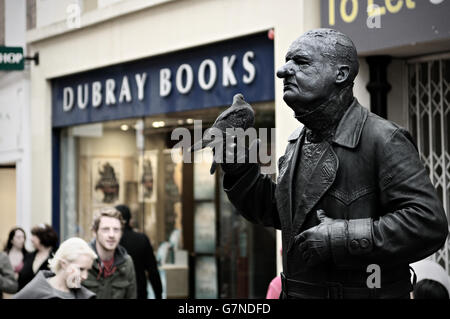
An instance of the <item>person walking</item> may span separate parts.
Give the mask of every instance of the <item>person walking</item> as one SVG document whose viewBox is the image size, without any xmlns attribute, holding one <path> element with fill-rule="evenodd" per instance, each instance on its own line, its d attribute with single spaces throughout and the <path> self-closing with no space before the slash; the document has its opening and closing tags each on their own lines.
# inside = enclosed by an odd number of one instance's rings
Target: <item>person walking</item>
<svg viewBox="0 0 450 319">
<path fill-rule="evenodd" d="M 48 260 L 50 270 L 40 270 L 37 274 L 22 290 L 13 296 L 13 299 L 90 299 L 95 298 L 95 293 L 82 286 L 81 282 L 87 279 L 89 270 L 97 256 L 94 252 L 84 240 L 80 238 L 75 237 L 68 239 L 62 243 L 52 258 Z"/>
<path fill-rule="evenodd" d="M 18 288 L 18 284 L 15 275 L 14 271 L 11 265 L 7 254 L 3 252 L 0 252 L 0 299 L 4 298 L 3 297 L 3 292 L 10 294 L 15 293 Z"/>
<path fill-rule="evenodd" d="M 33 279 L 38 272 L 42 270 L 49 270 L 48 265 L 48 261 L 53 253 L 56 251 L 58 244 L 58 236 L 55 230 L 49 224 L 41 224 L 32 228 L 31 233 L 32 234 L 31 241 L 35 251 L 25 257 L 23 267 L 19 273 L 18 282 L 20 290 Z"/>
<path fill-rule="evenodd" d="M 24 261 L 29 253 L 25 248 L 26 236 L 25 231 L 20 227 L 14 227 L 9 233 L 7 242 L 4 249 L 5 253 L 8 255 L 10 263 L 14 270 L 15 274 L 15 278 L 18 279 L 20 271 L 21 271 L 24 265 Z"/>
<path fill-rule="evenodd" d="M 132 257 L 135 269 L 137 288 L 137 299 L 147 299 L 147 276 L 148 276 L 154 292 L 156 299 L 162 299 L 162 286 L 156 260 L 150 240 L 144 233 L 135 232 L 130 225 L 131 215 L 128 205 L 119 205 L 115 208 L 121 213 L 125 223 L 123 234 L 120 243 L 127 251 L 130 256 Z"/>
<path fill-rule="evenodd" d="M 412 295 L 413 299 L 450 299 L 450 279 L 445 269 L 438 263 L 432 260 L 424 259 L 410 265 L 416 274 L 416 283 Z"/>
<path fill-rule="evenodd" d="M 84 286 L 96 294 L 97 299 L 136 299 L 137 295 L 135 271 L 132 258 L 127 252 L 125 248 L 119 245 L 120 239 L 123 232 L 124 223 L 121 215 L 119 211 L 113 207 L 104 207 L 95 213 L 92 229 L 94 234 L 94 239 L 90 242 L 90 246 L 98 256 L 92 267 L 88 272 L 88 277 L 83 283 Z"/>
</svg>

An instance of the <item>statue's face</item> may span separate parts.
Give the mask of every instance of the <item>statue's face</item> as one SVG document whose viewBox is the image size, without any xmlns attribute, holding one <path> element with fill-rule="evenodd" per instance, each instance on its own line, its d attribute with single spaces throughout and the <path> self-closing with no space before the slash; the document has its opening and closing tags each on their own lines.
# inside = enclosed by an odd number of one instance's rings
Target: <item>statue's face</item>
<svg viewBox="0 0 450 319">
<path fill-rule="evenodd" d="M 294 41 L 291 45 L 286 55 L 286 62 L 277 72 L 277 76 L 283 79 L 284 87 L 283 100 L 295 111 L 296 115 L 303 115 L 313 110 L 318 106 L 327 101 L 336 88 L 336 80 L 337 70 L 326 55 L 324 55 L 326 49 L 322 39 L 317 39 L 303 36 Z"/>
</svg>

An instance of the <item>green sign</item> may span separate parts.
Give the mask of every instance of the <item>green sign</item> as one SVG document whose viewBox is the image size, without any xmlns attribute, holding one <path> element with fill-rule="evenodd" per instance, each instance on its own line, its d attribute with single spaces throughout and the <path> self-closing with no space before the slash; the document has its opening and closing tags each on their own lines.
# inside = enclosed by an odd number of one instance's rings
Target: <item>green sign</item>
<svg viewBox="0 0 450 319">
<path fill-rule="evenodd" d="M 24 68 L 24 63 L 23 48 L 21 47 L 0 47 L 0 70 L 23 70 Z"/>
</svg>

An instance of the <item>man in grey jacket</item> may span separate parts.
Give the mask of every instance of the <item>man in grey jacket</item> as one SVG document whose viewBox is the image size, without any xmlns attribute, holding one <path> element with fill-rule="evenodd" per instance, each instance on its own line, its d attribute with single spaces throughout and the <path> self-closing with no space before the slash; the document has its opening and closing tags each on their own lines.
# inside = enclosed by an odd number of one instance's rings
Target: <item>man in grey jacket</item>
<svg viewBox="0 0 450 319">
<path fill-rule="evenodd" d="M 282 233 L 283 259 L 282 288 L 284 298 L 408 298 L 411 290 L 409 264 L 432 254 L 444 245 L 448 232 L 448 225 L 443 207 L 422 163 L 410 134 L 404 129 L 393 123 L 379 117 L 360 105 L 353 95 L 353 83 L 358 71 L 358 58 L 354 44 L 346 35 L 331 29 L 316 29 L 306 33 L 292 43 L 286 55 L 286 61 L 276 74 L 283 80 L 284 90 L 283 99 L 294 112 L 295 118 L 304 125 L 291 134 L 285 153 L 279 160 L 279 173 L 277 183 L 260 173 L 259 165 L 254 163 L 221 163 L 224 173 L 224 188 L 230 200 L 244 217 L 253 222 L 281 229 Z M 236 143 L 227 146 L 227 153 L 236 148 Z"/>
<path fill-rule="evenodd" d="M 136 279 L 133 261 L 126 249 L 119 245 L 120 239 L 123 232 L 124 222 L 120 212 L 112 207 L 106 207 L 99 210 L 94 219 L 93 230 L 95 239 L 90 244 L 91 247 L 99 257 L 93 264 L 92 268 L 88 271 L 88 278 L 81 284 L 96 294 L 97 299 L 137 299 L 137 292 Z"/>
<path fill-rule="evenodd" d="M 8 255 L 4 252 L 0 252 L 0 300 L 3 292 L 7 293 L 12 294 L 16 292 L 18 288 L 18 284 L 15 278 L 14 271 L 10 263 Z"/>
</svg>

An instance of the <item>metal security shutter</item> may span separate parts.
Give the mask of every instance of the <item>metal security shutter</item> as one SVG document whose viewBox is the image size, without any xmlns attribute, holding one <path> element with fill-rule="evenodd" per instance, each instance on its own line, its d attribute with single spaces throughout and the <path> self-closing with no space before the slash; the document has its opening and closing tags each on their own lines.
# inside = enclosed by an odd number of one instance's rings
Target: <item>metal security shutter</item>
<svg viewBox="0 0 450 319">
<path fill-rule="evenodd" d="M 444 206 L 449 221 L 450 219 L 450 55 L 442 55 L 432 58 L 423 58 L 410 61 L 408 67 L 408 93 L 409 129 L 417 144 L 421 158 Z M 449 255 L 450 246 L 448 237 L 445 246 L 431 257 L 444 267 L 450 276 Z"/>
</svg>

